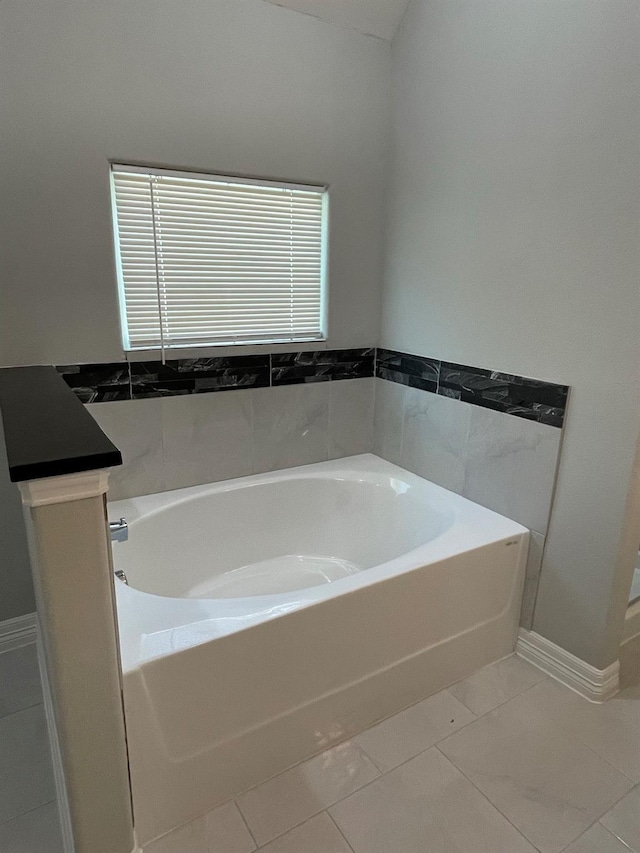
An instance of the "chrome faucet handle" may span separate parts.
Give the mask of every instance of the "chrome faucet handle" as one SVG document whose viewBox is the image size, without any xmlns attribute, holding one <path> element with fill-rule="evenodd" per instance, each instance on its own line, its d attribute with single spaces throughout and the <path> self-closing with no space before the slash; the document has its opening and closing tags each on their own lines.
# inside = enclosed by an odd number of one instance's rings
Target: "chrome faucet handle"
<svg viewBox="0 0 640 853">
<path fill-rule="evenodd" d="M 128 525 L 125 519 L 122 517 L 117 521 L 109 521 L 109 532 L 112 541 L 116 541 L 123 542 L 128 540 Z"/>
</svg>

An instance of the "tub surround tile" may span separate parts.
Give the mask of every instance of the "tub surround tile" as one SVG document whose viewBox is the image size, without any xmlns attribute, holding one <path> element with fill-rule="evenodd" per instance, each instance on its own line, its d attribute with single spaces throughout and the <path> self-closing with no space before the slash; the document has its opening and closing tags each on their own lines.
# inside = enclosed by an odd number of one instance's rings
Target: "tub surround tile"
<svg viewBox="0 0 640 853">
<path fill-rule="evenodd" d="M 561 385 L 477 367 L 469 366 L 378 348 L 376 362 L 376 377 L 403 384 L 485 408 L 558 427 L 562 426 L 568 398 L 568 386 Z"/>
<path fill-rule="evenodd" d="M 326 350 L 311 352 L 278 353 L 271 356 L 272 366 L 271 380 L 274 386 L 279 385 L 372 377 L 374 372 L 375 348 L 364 349 Z"/>
<path fill-rule="evenodd" d="M 67 384 L 83 403 L 89 403 L 127 400 L 131 399 L 130 386 L 129 364 L 125 361 L 117 363 L 89 364 L 56 366 L 56 370 L 61 374 Z"/>
<path fill-rule="evenodd" d="M 434 746 L 328 810 L 355 853 L 417 853 L 455 851 L 472 851 L 476 853 L 537 853 L 517 830 Z"/>
<path fill-rule="evenodd" d="M 401 384 L 390 382 L 383 382 L 375 379 L 375 398 L 373 428 L 373 450 L 377 455 L 395 464 L 400 464 L 402 449 L 402 437 L 406 388 Z"/>
<path fill-rule="evenodd" d="M 375 453 L 386 459 L 512 519 L 537 532 L 538 540 L 533 544 L 528 574 L 524 616 L 531 619 L 539 572 L 536 563 L 549 518 L 561 441 L 561 430 L 530 420 L 506 417 L 501 413 L 459 402 L 414 388 L 376 378 L 373 448 Z"/>
<path fill-rule="evenodd" d="M 185 400 L 169 397 L 161 400 L 163 457 L 165 488 L 171 489 L 224 480 L 251 474 L 252 468 L 253 438 L 253 413 L 251 396 L 237 391 L 224 394 L 195 394 Z"/>
<path fill-rule="evenodd" d="M 418 356 L 412 356 L 404 353 L 379 348 L 377 352 L 376 365 L 376 376 L 437 394 L 439 382 L 440 364 L 439 360 Z"/>
<path fill-rule="evenodd" d="M 568 387 L 504 373 L 465 366 L 442 361 L 440 371 L 439 392 L 445 390 L 454 391 L 458 399 L 479 406 L 555 426 L 562 426 L 568 393 Z"/>
<path fill-rule="evenodd" d="M 164 364 L 159 360 L 125 361 L 107 364 L 62 365 L 56 368 L 83 403 L 92 403 L 195 394 L 231 390 L 268 387 L 272 386 L 370 377 L 374 376 L 375 348 L 352 349 L 229 356 L 186 359 L 169 359 Z"/>
<path fill-rule="evenodd" d="M 520 621 L 521 626 L 530 630 L 532 626 L 541 568 L 545 539 L 544 535 L 531 529 L 530 533 L 528 554 L 527 558 Z"/>
<path fill-rule="evenodd" d="M 82 401 L 87 403 L 200 393 L 243 388 L 250 388 L 376 377 L 475 405 L 558 427 L 562 426 L 568 398 L 568 387 L 556 384 L 472 366 L 467 366 L 381 348 L 361 348 L 167 360 L 164 365 L 159 360 L 59 366 L 58 370 Z"/>
<path fill-rule="evenodd" d="M 370 452 L 373 440 L 373 418 L 375 387 L 375 380 L 370 378 L 331 383 L 329 397 L 329 446 L 328 457 L 332 459 Z"/>
<path fill-rule="evenodd" d="M 400 465 L 417 474 L 457 493 L 461 493 L 465 482 L 465 455 L 472 411 L 470 406 L 463 405 L 446 398 L 424 393 L 414 387 L 406 388 L 404 400 L 404 414 Z"/>
<path fill-rule="evenodd" d="M 134 362 L 130 363 L 132 394 L 133 398 L 195 394 L 246 388 L 268 387 L 270 383 L 270 364 L 269 355 L 241 356 L 170 360 L 163 364 L 157 361 Z"/>
<path fill-rule="evenodd" d="M 438 744 L 438 747 L 459 769 L 541 853 L 558 853 L 582 834 L 632 787 L 633 783 L 529 702 L 524 695 L 514 698 Z"/>
<path fill-rule="evenodd" d="M 462 495 L 541 533 L 546 533 L 552 498 L 561 439 L 561 431 L 545 424 L 504 417 L 498 412 L 472 407 Z"/>
<path fill-rule="evenodd" d="M 327 813 L 323 812 L 269 844 L 260 848 L 261 853 L 352 853 L 351 849 L 331 818 Z"/>
<path fill-rule="evenodd" d="M 253 472 L 257 473 L 327 460 L 329 451 L 329 411 L 330 389 L 328 383 L 317 383 L 312 385 L 293 385 L 255 391 L 253 398 L 254 426 L 254 451 Z"/>
<path fill-rule="evenodd" d="M 344 349 L 169 360 L 63 366 L 57 369 L 81 398 L 89 401 L 89 409 L 110 438 L 124 451 L 125 467 L 112 475 L 112 498 L 126 497 L 373 451 L 386 459 L 511 518 L 544 536 L 551 505 L 561 433 L 568 387 L 381 348 Z M 149 432 L 135 436 L 130 431 L 141 432 L 139 412 L 119 413 L 116 407 L 153 401 L 145 398 L 202 397 L 221 391 L 250 391 L 245 406 L 181 403 L 165 406 L 167 425 L 145 423 Z M 540 541 L 532 543 L 522 615 L 525 625 L 531 624 L 539 571 L 536 554 Z M 221 424 L 206 424 L 207 410 L 212 419 L 222 418 Z M 234 406 L 237 414 L 237 436 L 231 423 Z M 309 394 L 296 391 L 296 386 L 308 386 Z M 99 414 L 95 404 L 113 409 Z"/>
<path fill-rule="evenodd" d="M 475 715 L 448 691 L 444 690 L 414 705 L 369 729 L 354 739 L 383 773 L 396 767 L 476 719 Z"/>
<path fill-rule="evenodd" d="M 345 742 L 271 779 L 237 798 L 238 805 L 258 845 L 263 845 L 279 836 L 380 776 L 372 762 L 354 742 Z"/>
<path fill-rule="evenodd" d="M 166 489 L 164 465 L 162 425 L 162 401 L 158 399 L 121 402 L 109 402 L 88 405 L 87 408 L 102 430 L 121 451 L 124 465 L 111 469 L 109 481 L 109 499 L 114 500 L 159 492 Z"/>
<path fill-rule="evenodd" d="M 545 679 L 544 673 L 513 654 L 502 660 L 483 668 L 469 677 L 449 688 L 451 694 L 461 702 L 475 714 L 481 716 L 525 691 Z"/>
</svg>

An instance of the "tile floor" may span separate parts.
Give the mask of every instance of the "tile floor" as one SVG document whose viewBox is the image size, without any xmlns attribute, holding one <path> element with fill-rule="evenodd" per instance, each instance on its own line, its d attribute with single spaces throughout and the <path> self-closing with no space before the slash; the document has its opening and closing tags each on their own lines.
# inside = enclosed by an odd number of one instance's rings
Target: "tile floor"
<svg viewBox="0 0 640 853">
<path fill-rule="evenodd" d="M 146 847 L 144 853 L 356 853 L 585 853 L 640 853 L 640 678 L 631 680 L 618 696 L 602 706 L 588 703 L 514 655 L 384 721 L 351 740 L 277 776 Z"/>
<path fill-rule="evenodd" d="M 32 644 L 0 654 L 0 853 L 63 853 L 55 797 L 54 782 L 35 645 Z"/>
<path fill-rule="evenodd" d="M 591 705 L 516 657 L 510 657 L 378 724 L 357 737 L 275 777 L 146 847 L 146 853 L 395 853 L 640 853 L 640 667 L 628 671 L 623 692 L 604 705 Z M 35 649 L 30 646 L 0 655 L 0 853 L 62 853 Z"/>
</svg>

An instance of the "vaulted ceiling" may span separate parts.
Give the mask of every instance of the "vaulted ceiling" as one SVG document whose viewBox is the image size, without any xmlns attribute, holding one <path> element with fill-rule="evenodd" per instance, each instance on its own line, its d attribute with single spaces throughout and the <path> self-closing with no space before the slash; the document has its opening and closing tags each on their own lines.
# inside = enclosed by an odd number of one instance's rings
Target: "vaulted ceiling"
<svg viewBox="0 0 640 853">
<path fill-rule="evenodd" d="M 352 28 L 364 33 L 391 40 L 409 0 L 265 0 L 268 2 L 310 15 L 328 22 Z"/>
</svg>

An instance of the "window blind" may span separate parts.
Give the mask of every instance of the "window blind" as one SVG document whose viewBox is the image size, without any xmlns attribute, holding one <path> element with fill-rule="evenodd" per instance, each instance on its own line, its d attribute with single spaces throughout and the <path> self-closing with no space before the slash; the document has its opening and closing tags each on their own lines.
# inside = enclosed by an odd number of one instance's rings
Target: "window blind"
<svg viewBox="0 0 640 853">
<path fill-rule="evenodd" d="M 327 201 L 326 188 L 114 165 L 111 172 L 116 250 L 124 344 L 126 350 L 233 344 L 320 340 L 324 338 Z"/>
</svg>

